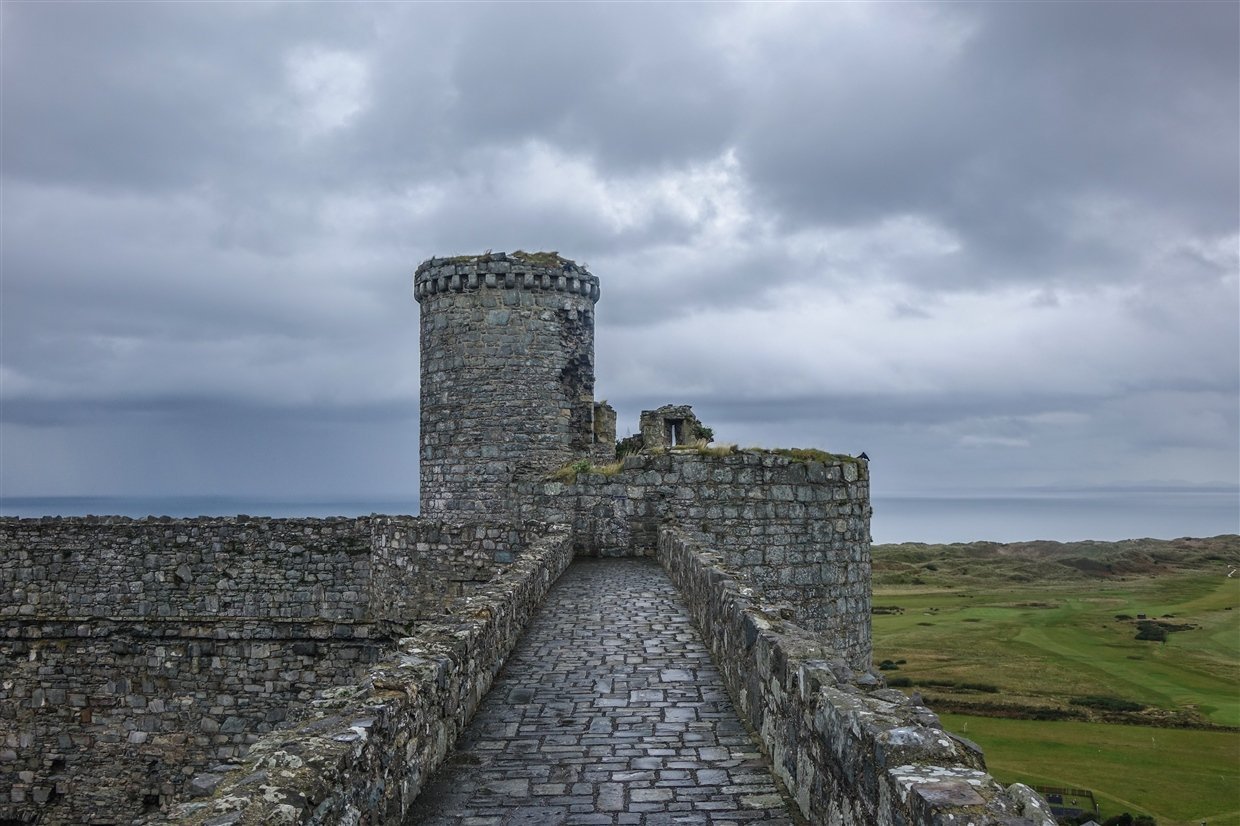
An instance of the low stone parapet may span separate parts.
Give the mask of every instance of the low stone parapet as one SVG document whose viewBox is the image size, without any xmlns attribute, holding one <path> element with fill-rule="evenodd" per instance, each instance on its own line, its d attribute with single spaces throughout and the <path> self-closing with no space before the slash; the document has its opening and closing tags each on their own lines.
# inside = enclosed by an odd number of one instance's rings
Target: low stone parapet
<svg viewBox="0 0 1240 826">
<path fill-rule="evenodd" d="M 658 557 L 680 591 L 707 644 L 742 717 L 751 725 L 804 816 L 813 824 L 942 824 L 1055 826 L 1048 804 L 1028 787 L 1016 783 L 1005 789 L 986 772 L 983 755 L 976 745 L 943 730 L 935 714 L 867 672 L 856 672 L 833 651 L 828 637 L 808 632 L 788 621 L 778 604 L 763 604 L 757 591 L 744 585 L 741 574 L 726 567 L 723 555 L 705 549 L 693 535 L 666 526 L 659 533 Z"/>
<path fill-rule="evenodd" d="M 173 822 L 214 826 L 277 824 L 398 823 L 423 786 L 447 754 L 546 593 L 572 559 L 571 534 L 566 528 L 551 528 L 493 580 L 457 602 L 454 616 L 422 625 L 414 636 L 400 640 L 393 653 L 374 666 L 359 685 L 335 690 L 303 711 L 294 725 L 259 738 L 238 767 L 198 775 L 190 783 L 205 798 L 178 805 L 169 816 Z"/>
</svg>

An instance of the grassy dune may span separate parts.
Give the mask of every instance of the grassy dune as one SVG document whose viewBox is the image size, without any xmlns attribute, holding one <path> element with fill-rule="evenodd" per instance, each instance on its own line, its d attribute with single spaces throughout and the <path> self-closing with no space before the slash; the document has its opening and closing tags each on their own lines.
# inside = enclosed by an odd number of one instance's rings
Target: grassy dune
<svg viewBox="0 0 1240 826">
<path fill-rule="evenodd" d="M 1240 536 L 1201 540 L 1058 544 L 1053 543 L 875 546 L 875 609 L 874 624 L 875 660 L 897 663 L 886 675 L 895 683 L 909 681 L 935 710 L 970 715 L 944 719 L 986 748 L 991 768 L 1007 780 L 1091 787 L 1123 811 L 1152 813 L 1161 823 L 1240 822 L 1240 731 L 1220 727 L 1240 727 L 1240 571 Z M 1138 614 L 1172 628 L 1164 642 L 1137 640 Z"/>
</svg>

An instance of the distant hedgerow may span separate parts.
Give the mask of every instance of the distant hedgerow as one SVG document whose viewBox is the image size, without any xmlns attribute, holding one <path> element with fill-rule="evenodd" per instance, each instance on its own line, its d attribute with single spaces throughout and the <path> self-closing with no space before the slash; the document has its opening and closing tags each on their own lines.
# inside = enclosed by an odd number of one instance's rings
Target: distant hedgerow
<svg viewBox="0 0 1240 826">
<path fill-rule="evenodd" d="M 1084 697 L 1070 699 L 1071 704 L 1107 711 L 1128 712 L 1137 712 L 1147 707 L 1143 704 L 1115 697 L 1091 695 Z"/>
</svg>

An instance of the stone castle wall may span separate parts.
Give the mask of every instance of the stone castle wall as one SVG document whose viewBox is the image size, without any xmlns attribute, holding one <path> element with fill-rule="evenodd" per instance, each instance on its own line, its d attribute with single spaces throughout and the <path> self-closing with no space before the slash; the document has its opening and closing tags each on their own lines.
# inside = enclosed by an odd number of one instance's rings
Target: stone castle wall
<svg viewBox="0 0 1240 826">
<path fill-rule="evenodd" d="M 90 518 L 0 520 L 0 594 L 0 618 L 155 620 L 243 618 L 247 617 L 357 621 L 366 617 L 370 560 L 370 525 L 368 519 L 295 520 L 230 518 L 175 520 Z"/>
<path fill-rule="evenodd" d="M 401 629 L 410 622 L 440 616 L 454 600 L 472 593 L 482 584 L 491 580 L 520 555 L 532 532 L 537 533 L 542 527 L 496 523 L 443 523 L 418 517 L 398 516 L 371 517 L 371 575 L 369 579 L 369 616 L 396 624 Z"/>
<path fill-rule="evenodd" d="M 608 555 L 655 554 L 660 526 L 668 522 L 698 535 L 770 603 L 780 603 L 803 628 L 825 634 L 839 653 L 861 669 L 870 665 L 870 512 L 868 463 L 851 457 L 817 454 L 818 458 L 799 458 L 769 451 L 703 452 L 691 450 L 635 454 L 625 458 L 620 470 L 611 475 L 595 472 L 578 474 L 574 482 L 542 481 L 521 485 L 520 491 L 543 520 L 572 525 L 579 553 Z"/>
<path fill-rule="evenodd" d="M 594 305 L 599 296 L 598 278 L 573 263 L 550 254 L 528 259 L 513 255 L 496 254 L 462 259 L 430 259 L 416 270 L 413 293 L 421 306 L 421 514 L 432 517 L 449 515 L 502 518 L 514 515 L 511 487 L 514 479 L 543 474 L 578 456 L 589 455 L 594 443 Z"/>
<path fill-rule="evenodd" d="M 977 826 L 1055 826 L 1047 803 L 1029 788 L 1016 783 L 1005 789 L 986 770 L 983 755 L 975 744 L 944 731 L 935 713 L 894 689 L 888 689 L 867 669 L 837 658 L 828 638 L 805 631 L 765 605 L 744 584 L 743 572 L 734 569 L 723 554 L 709 551 L 683 532 L 668 528 L 660 531 L 657 554 L 706 640 L 730 694 L 771 758 L 773 767 L 809 823 L 860 826 L 904 824 L 973 824 Z"/>
<path fill-rule="evenodd" d="M 179 805 L 171 815 L 175 822 L 204 826 L 285 823 L 353 824 L 400 824 L 420 790 L 445 758 L 545 595 L 574 556 L 569 531 L 561 526 L 530 535 L 528 548 L 496 577 L 463 599 L 451 615 L 421 625 L 413 636 L 402 639 L 351 688 L 312 703 L 293 726 L 260 739 L 237 769 L 225 776 L 210 774 L 194 778 L 200 786 L 214 789 L 209 797 Z"/>
<path fill-rule="evenodd" d="M 0 711 L 0 822 L 55 824 L 125 823 L 191 792 L 190 776 L 241 757 L 258 738 L 281 724 L 293 709 L 335 687 L 356 683 L 398 637 L 425 621 L 441 618 L 454 600 L 472 594 L 519 558 L 531 526 L 440 524 L 412 517 L 370 517 L 355 519 L 0 519 Z"/>
<path fill-rule="evenodd" d="M 354 682 L 377 658 L 383 639 L 371 639 L 371 625 L 227 620 L 214 623 L 43 622 L 18 629 L 20 636 L 0 640 L 0 661 L 6 662 L 5 688 L 0 689 L 0 821 L 48 824 L 127 824 L 143 812 L 155 811 L 186 789 L 190 775 L 242 756 L 253 742 L 285 720 L 290 708 L 321 695 L 324 690 Z"/>
</svg>

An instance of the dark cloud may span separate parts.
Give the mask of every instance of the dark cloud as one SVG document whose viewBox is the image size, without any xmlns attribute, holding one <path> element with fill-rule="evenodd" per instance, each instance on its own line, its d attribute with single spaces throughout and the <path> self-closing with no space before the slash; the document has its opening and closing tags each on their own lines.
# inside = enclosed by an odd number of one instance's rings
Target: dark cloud
<svg viewBox="0 0 1240 826">
<path fill-rule="evenodd" d="M 834 26 L 805 27 L 781 45 L 779 71 L 801 87 L 797 94 L 764 96 L 752 104 L 759 113 L 740 149 L 759 189 L 788 221 L 850 223 L 893 212 L 912 211 L 932 215 L 960 236 L 985 279 L 1013 275 L 1066 281 L 1065 271 L 1087 267 L 1090 277 L 1121 278 L 1131 262 L 1122 249 L 1073 236 L 1077 199 L 1136 202 L 1178 221 L 1186 231 L 1213 234 L 1233 232 L 1240 198 L 1235 147 L 1240 138 L 1235 79 L 1240 69 L 1236 5 L 1205 3 L 1016 4 L 940 6 L 925 29 L 890 38 L 887 30 L 906 7 L 887 7 L 849 32 L 866 43 L 848 83 L 829 70 L 812 72 L 840 35 Z M 970 273 L 958 267 L 952 278 L 972 285 Z"/>
<path fill-rule="evenodd" d="M 408 293 L 413 266 L 433 254 L 549 247 L 586 264 L 604 280 L 598 332 L 599 393 L 620 406 L 624 431 L 644 406 L 690 401 L 727 441 L 811 444 L 884 456 L 885 486 L 930 487 L 946 476 L 996 484 L 1057 484 L 1086 465 L 1090 481 L 1158 478 L 1230 481 L 1236 479 L 1240 196 L 1240 12 L 1234 3 L 681 5 L 5 3 L 2 60 L 2 392 L 6 492 L 225 491 L 230 467 L 258 492 L 410 489 L 416 460 L 417 310 Z"/>
</svg>

